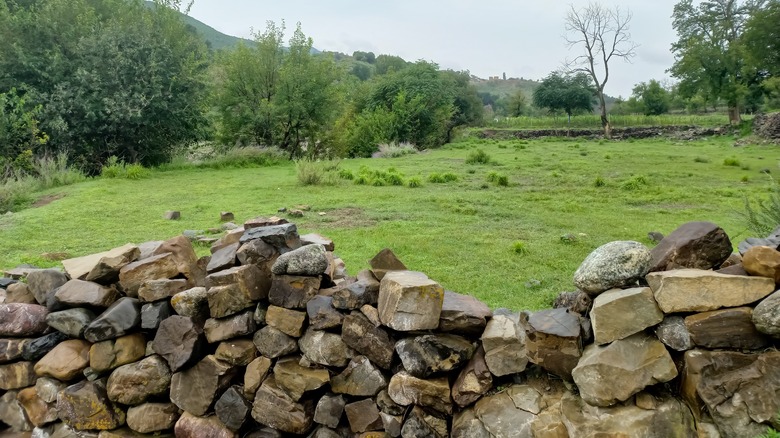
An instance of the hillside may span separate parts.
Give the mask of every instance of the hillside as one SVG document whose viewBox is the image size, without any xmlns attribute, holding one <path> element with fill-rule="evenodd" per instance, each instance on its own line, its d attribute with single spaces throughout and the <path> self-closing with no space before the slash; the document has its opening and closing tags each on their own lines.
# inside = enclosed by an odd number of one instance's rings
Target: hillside
<svg viewBox="0 0 780 438">
<path fill-rule="evenodd" d="M 233 47 L 242 42 L 246 44 L 255 44 L 252 40 L 237 37 L 225 34 L 198 20 L 185 14 L 181 14 L 182 19 L 186 25 L 191 26 L 200 35 L 206 40 L 207 44 L 211 49 L 216 50 Z M 154 6 L 154 2 L 148 0 L 145 2 L 148 7 Z"/>
<path fill-rule="evenodd" d="M 540 82 L 532 80 L 520 78 L 509 78 L 505 80 L 501 79 L 485 79 L 472 77 L 472 82 L 480 93 L 489 93 L 499 98 L 508 96 L 514 94 L 518 89 L 523 90 L 524 94 L 530 99 L 535 89 L 539 86 Z"/>
</svg>

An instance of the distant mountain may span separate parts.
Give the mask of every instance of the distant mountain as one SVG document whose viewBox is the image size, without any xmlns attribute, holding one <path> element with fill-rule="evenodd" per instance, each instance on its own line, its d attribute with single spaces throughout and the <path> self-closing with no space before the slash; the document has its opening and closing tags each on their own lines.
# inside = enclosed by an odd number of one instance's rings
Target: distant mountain
<svg viewBox="0 0 780 438">
<path fill-rule="evenodd" d="M 240 43 L 249 44 L 254 44 L 254 41 L 229 35 L 222 33 L 217 30 L 194 18 L 184 14 L 180 14 L 182 19 L 186 25 L 192 27 L 197 33 L 203 37 L 209 47 L 214 50 L 234 47 Z M 153 1 L 145 0 L 146 7 L 154 7 L 155 3 Z"/>
</svg>

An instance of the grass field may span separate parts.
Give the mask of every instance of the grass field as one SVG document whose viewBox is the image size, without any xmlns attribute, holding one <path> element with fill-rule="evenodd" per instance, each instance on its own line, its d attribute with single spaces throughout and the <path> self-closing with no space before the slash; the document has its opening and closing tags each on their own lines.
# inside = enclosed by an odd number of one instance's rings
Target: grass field
<svg viewBox="0 0 780 438">
<path fill-rule="evenodd" d="M 754 198 L 766 196 L 770 178 L 761 171 L 779 172 L 780 149 L 769 146 L 733 147 L 733 138 L 724 137 L 688 142 L 661 140 L 612 142 L 545 139 L 530 141 L 463 140 L 442 149 L 398 158 L 345 160 L 338 167 L 359 174 L 360 169 L 386 171 L 393 168 L 407 180 L 418 177 L 423 187 L 358 185 L 344 179 L 334 186 L 303 186 L 298 183 L 294 163 L 247 169 L 153 171 L 146 180 L 96 179 L 40 194 L 60 198 L 47 205 L 0 217 L 0 268 L 26 263 L 50 267 L 58 263 L 42 259 L 42 253 L 65 252 L 74 257 L 107 249 L 129 242 L 165 239 L 189 229 L 201 230 L 218 226 L 219 211 L 234 211 L 237 220 L 276 214 L 278 208 L 308 203 L 314 209 L 296 221 L 301 233 L 318 232 L 336 240 L 336 252 L 345 260 L 350 274 L 367 267 L 367 260 L 384 247 L 392 248 L 410 269 L 423 271 L 449 289 L 479 297 L 493 307 L 536 309 L 548 306 L 558 292 L 572 290 L 572 273 L 590 251 L 612 240 L 637 240 L 649 245 L 648 231 L 670 232 L 685 221 L 708 220 L 723 226 L 735 243 L 748 236 L 740 214 L 746 195 Z M 490 157 L 489 164 L 466 164 L 467 159 L 479 149 Z M 428 183 L 430 173 L 453 173 L 458 181 Z M 180 221 L 163 221 L 163 212 L 176 209 L 183 213 Z M 509 186 L 500 185 L 504 176 Z"/>
</svg>

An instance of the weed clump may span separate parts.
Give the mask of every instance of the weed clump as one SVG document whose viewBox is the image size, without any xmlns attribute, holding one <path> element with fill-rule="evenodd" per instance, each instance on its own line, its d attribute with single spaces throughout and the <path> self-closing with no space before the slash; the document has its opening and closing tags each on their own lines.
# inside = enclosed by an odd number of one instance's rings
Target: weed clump
<svg viewBox="0 0 780 438">
<path fill-rule="evenodd" d="M 504 174 L 494 171 L 492 171 L 487 174 L 487 181 L 496 185 L 505 187 L 509 185 L 508 177 Z"/>
<path fill-rule="evenodd" d="M 422 180 L 418 177 L 411 177 L 407 182 L 407 187 L 412 188 L 417 188 L 422 187 Z"/>
<path fill-rule="evenodd" d="M 643 175 L 636 175 L 623 182 L 620 187 L 624 190 L 630 190 L 628 191 L 638 190 L 649 185 L 647 178 Z"/>
<path fill-rule="evenodd" d="M 521 241 L 515 241 L 512 246 L 512 250 L 515 254 L 522 255 L 526 255 L 530 252 L 525 242 Z"/>
<path fill-rule="evenodd" d="M 477 149 L 469 154 L 466 160 L 466 164 L 487 164 L 491 163 L 492 159 L 487 153 L 480 149 Z"/>
<path fill-rule="evenodd" d="M 381 170 L 372 170 L 365 166 L 362 166 L 355 177 L 354 175 L 354 183 L 358 185 L 369 185 L 377 187 L 388 186 L 403 186 L 405 181 L 402 173 L 398 172 L 395 168 L 391 168 L 385 171 Z"/>
<path fill-rule="evenodd" d="M 306 186 L 309 185 L 325 185 L 330 186 L 338 184 L 339 173 L 334 172 L 336 168 L 326 162 L 300 161 L 296 163 L 296 170 L 299 183 Z"/>
<path fill-rule="evenodd" d="M 736 167 L 740 167 L 741 163 L 737 158 L 730 157 L 732 158 L 728 158 L 724 159 L 723 165 L 726 166 Z"/>
<path fill-rule="evenodd" d="M 373 156 L 380 158 L 395 158 L 417 153 L 418 151 L 416 147 L 410 143 L 403 142 L 401 143 L 384 143 L 378 145 L 378 152 Z"/>
<path fill-rule="evenodd" d="M 606 186 L 606 182 L 604 178 L 600 176 L 597 176 L 594 182 L 594 187 L 598 187 L 597 188 Z"/>
<path fill-rule="evenodd" d="M 121 178 L 135 180 L 142 179 L 150 176 L 151 172 L 140 164 L 136 163 L 131 164 L 127 164 L 115 156 L 111 156 L 101 168 L 101 177 L 112 179 L 117 179 Z"/>
<path fill-rule="evenodd" d="M 438 173 L 433 173 L 428 176 L 428 181 L 432 183 L 445 183 L 457 181 L 459 179 L 457 175 L 451 172 L 447 172 L 442 174 Z"/>
<path fill-rule="evenodd" d="M 694 162 L 699 163 L 709 163 L 710 161 L 710 159 L 708 157 L 698 156 L 694 158 Z"/>
</svg>

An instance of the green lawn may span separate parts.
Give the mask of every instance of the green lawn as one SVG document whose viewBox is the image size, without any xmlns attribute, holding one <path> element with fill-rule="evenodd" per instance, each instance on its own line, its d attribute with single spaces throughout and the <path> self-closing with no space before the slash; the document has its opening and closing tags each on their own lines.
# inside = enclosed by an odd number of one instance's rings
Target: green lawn
<svg viewBox="0 0 780 438">
<path fill-rule="evenodd" d="M 450 290 L 475 295 L 493 307 L 536 309 L 548 306 L 558 292 L 572 290 L 572 273 L 592 249 L 613 240 L 637 240 L 650 245 L 646 235 L 651 230 L 667 234 L 685 221 L 708 220 L 721 224 L 736 243 L 748 235 L 740 215 L 746 195 L 754 198 L 766 195 L 770 178 L 761 170 L 779 171 L 780 149 L 769 146 L 733 147 L 733 138 L 717 138 L 691 142 L 656 140 L 615 142 L 572 140 L 497 141 L 468 139 L 438 150 L 392 159 L 344 160 L 339 167 L 357 173 L 362 165 L 374 170 L 396 169 L 407 177 L 421 177 L 423 187 L 357 185 L 344 179 L 337 186 L 300 186 L 293 164 L 247 169 L 154 171 L 150 178 L 139 180 L 93 180 L 44 193 L 65 195 L 47 205 L 0 218 L 0 268 L 12 267 L 20 263 L 53 266 L 40 257 L 45 252 L 66 252 L 76 257 L 131 242 L 165 239 L 188 229 L 205 229 L 218 226 L 219 211 L 234 211 L 237 220 L 276 214 L 278 208 L 308 203 L 314 209 L 296 221 L 301 233 L 318 232 L 336 240 L 336 251 L 346 262 L 350 274 L 367 267 L 367 260 L 384 247 L 392 248 L 410 269 L 421 270 Z M 426 180 L 432 172 L 453 172 L 460 178 L 455 182 L 434 185 Z M 478 148 L 489 154 L 494 164 L 467 165 L 464 160 Z M 500 187 L 486 181 L 490 171 L 508 175 L 509 187 Z M 181 221 L 163 221 L 163 212 L 174 209 L 182 211 Z M 569 233 L 577 240 L 560 238 Z"/>
</svg>

